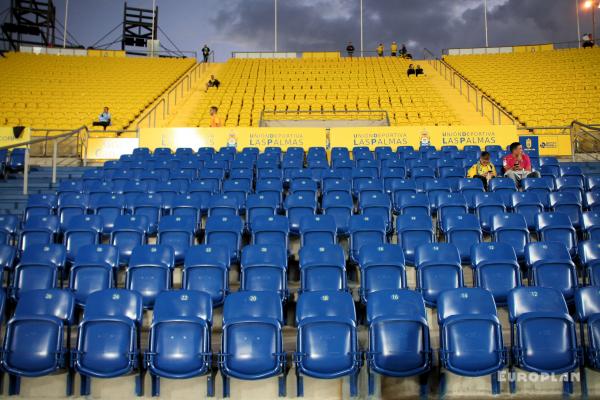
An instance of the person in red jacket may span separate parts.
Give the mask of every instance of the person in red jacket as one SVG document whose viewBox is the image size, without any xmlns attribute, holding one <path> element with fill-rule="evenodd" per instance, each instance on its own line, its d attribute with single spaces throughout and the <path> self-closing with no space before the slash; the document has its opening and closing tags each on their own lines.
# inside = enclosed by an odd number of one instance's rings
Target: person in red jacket
<svg viewBox="0 0 600 400">
<path fill-rule="evenodd" d="M 539 172 L 532 170 L 531 160 L 528 155 L 524 153 L 522 146 L 518 141 L 510 145 L 510 154 L 506 155 L 503 160 L 503 165 L 506 177 L 510 178 L 518 184 L 522 179 L 529 178 L 539 178 L 540 176 Z"/>
</svg>

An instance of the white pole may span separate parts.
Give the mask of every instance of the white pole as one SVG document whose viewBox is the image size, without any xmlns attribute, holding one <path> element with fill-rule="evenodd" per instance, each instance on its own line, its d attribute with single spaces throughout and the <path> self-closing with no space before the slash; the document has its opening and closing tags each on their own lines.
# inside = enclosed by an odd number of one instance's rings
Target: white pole
<svg viewBox="0 0 600 400">
<path fill-rule="evenodd" d="M 151 57 L 154 57 L 155 55 L 156 50 L 155 46 L 156 34 L 155 36 L 156 28 L 155 26 L 156 22 L 156 0 L 153 0 L 152 5 L 152 11 L 153 15 L 152 20 L 152 31 L 151 35 L 152 39 L 152 48 Z"/>
<path fill-rule="evenodd" d="M 484 0 L 484 17 L 485 35 L 485 44 L 486 48 L 489 47 L 488 36 L 488 30 L 487 11 L 487 0 Z"/>
<path fill-rule="evenodd" d="M 66 0 L 65 5 L 65 20 L 63 34 L 63 48 L 66 48 L 67 33 L 68 19 L 68 14 L 69 0 Z"/>
<path fill-rule="evenodd" d="M 278 53 L 278 0 L 274 0 L 274 51 Z"/>
<path fill-rule="evenodd" d="M 360 0 L 360 45 L 361 57 L 365 56 L 364 55 L 364 38 L 363 19 L 363 0 Z"/>
<path fill-rule="evenodd" d="M 576 12 L 577 31 L 577 35 L 578 47 L 581 47 L 581 40 L 580 21 L 580 15 L 579 4 L 579 0 L 575 0 Z"/>
</svg>

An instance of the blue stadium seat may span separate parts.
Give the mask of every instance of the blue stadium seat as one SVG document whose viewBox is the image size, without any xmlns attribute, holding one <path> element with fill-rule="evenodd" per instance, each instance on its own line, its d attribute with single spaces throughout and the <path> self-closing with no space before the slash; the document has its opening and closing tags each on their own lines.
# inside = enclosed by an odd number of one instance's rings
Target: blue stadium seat
<svg viewBox="0 0 600 400">
<path fill-rule="evenodd" d="M 53 215 L 57 207 L 57 199 L 55 195 L 47 194 L 32 194 L 28 197 L 25 210 L 24 219 L 26 221 L 33 216 L 40 216 Z"/>
<path fill-rule="evenodd" d="M 189 290 L 161 292 L 156 299 L 150 331 L 149 348 L 145 355 L 145 362 L 152 379 L 152 396 L 160 396 L 160 378 L 179 379 L 187 379 L 203 375 L 209 375 L 207 385 L 207 396 L 212 397 L 214 393 L 214 376 L 216 372 L 212 370 L 211 334 L 212 322 L 212 307 L 211 296 L 204 292 Z"/>
<path fill-rule="evenodd" d="M 126 272 L 126 280 L 125 287 L 129 290 L 138 292 L 142 296 L 144 309 L 152 309 L 157 295 L 162 291 L 171 289 L 172 281 L 172 271 L 175 265 L 174 252 L 172 247 L 164 245 L 143 245 L 133 249 Z"/>
<path fill-rule="evenodd" d="M 437 198 L 442 195 L 449 194 L 451 191 L 450 183 L 444 179 L 433 179 L 424 182 L 424 191 L 427 195 L 429 199 L 429 205 L 433 212 L 437 211 Z"/>
<path fill-rule="evenodd" d="M 345 180 L 342 174 L 337 171 L 333 169 L 327 169 L 321 172 L 321 179 L 319 183 L 322 193 L 325 194 L 332 190 L 336 190 L 338 185 L 343 185 L 345 189 L 339 189 L 343 191 L 351 192 L 351 182 Z"/>
<path fill-rule="evenodd" d="M 114 228 L 110 235 L 110 244 L 117 247 L 119 250 L 119 259 L 122 264 L 127 265 L 133 249 L 138 246 L 145 244 L 147 239 L 148 223 L 148 218 L 144 215 L 137 216 L 125 215 L 120 215 L 115 221 Z"/>
<path fill-rule="evenodd" d="M 529 178 L 521 180 L 522 189 L 527 192 L 531 192 L 537 194 L 540 201 L 541 201 L 545 208 L 549 208 L 549 202 L 548 198 L 553 189 L 551 185 L 549 180 L 542 178 Z"/>
<path fill-rule="evenodd" d="M 585 270 L 584 278 L 590 286 L 600 286 L 600 241 L 596 240 L 588 240 L 579 243 L 578 249 L 578 253 L 581 264 Z"/>
<path fill-rule="evenodd" d="M 384 193 L 370 193 L 361 195 L 358 206 L 361 215 L 371 217 L 380 217 L 386 222 L 386 232 L 390 232 L 392 229 L 392 207 L 389 196 Z"/>
<path fill-rule="evenodd" d="M 312 197 L 316 198 L 318 193 L 318 187 L 316 182 L 309 178 L 310 179 L 295 179 L 291 181 L 290 188 L 290 193 L 295 195 L 302 196 L 308 198 Z"/>
<path fill-rule="evenodd" d="M 0 276 L 4 277 L 3 276 L 4 271 L 10 273 L 15 265 L 16 257 L 16 250 L 14 247 L 7 244 L 0 244 Z"/>
<path fill-rule="evenodd" d="M 490 292 L 481 288 L 459 288 L 445 291 L 440 294 L 437 301 L 440 347 L 440 359 L 443 368 L 457 375 L 469 377 L 477 377 L 492 374 L 492 394 L 500 394 L 500 385 L 498 373 L 507 363 L 506 350 L 503 343 L 502 328 L 497 315 L 496 305 Z M 442 377 L 440 392 L 445 393 L 445 379 Z"/>
<path fill-rule="evenodd" d="M 568 215 L 563 213 L 554 212 L 550 212 L 536 215 L 536 230 L 538 234 L 539 240 L 549 242 L 559 242 L 564 244 L 572 255 L 576 255 L 577 245 L 577 237 L 575 229 L 572 224 Z"/>
<path fill-rule="evenodd" d="M 139 293 L 122 289 L 108 289 L 92 293 L 88 298 L 82 321 L 79 325 L 77 345 L 72 355 L 72 360 L 75 371 L 81 375 L 81 396 L 89 396 L 91 391 L 91 378 L 113 378 L 127 375 L 135 371 L 140 371 L 136 378 L 136 395 L 143 396 L 143 382 L 142 375 L 143 371 L 140 361 L 140 341 L 143 310 L 143 301 Z"/>
<path fill-rule="evenodd" d="M 254 179 L 253 165 L 248 166 L 250 167 L 240 168 L 241 167 L 236 168 L 232 168 L 229 176 L 229 180 L 236 182 L 238 182 L 248 188 L 252 188 Z"/>
<path fill-rule="evenodd" d="M 318 204 L 314 196 L 305 196 L 297 194 L 290 194 L 285 200 L 284 206 L 289 222 L 290 232 L 294 234 L 299 234 L 300 222 L 303 217 L 316 214 Z"/>
<path fill-rule="evenodd" d="M 468 206 L 470 210 L 475 210 L 475 197 L 476 195 L 484 192 L 483 182 L 479 179 L 475 178 L 463 178 L 458 181 L 458 189 L 464 196 Z"/>
<path fill-rule="evenodd" d="M 412 168 L 410 172 L 412 178 L 415 182 L 418 191 L 425 191 L 425 183 L 426 181 L 435 179 L 435 172 L 432 167 L 426 166 Z"/>
<path fill-rule="evenodd" d="M 384 188 L 387 193 L 390 194 L 392 193 L 392 189 L 394 186 L 395 182 L 403 180 L 406 178 L 406 173 L 403 161 L 401 166 L 391 166 L 387 167 L 387 166 L 382 167 L 381 172 L 381 177 L 384 183 Z"/>
<path fill-rule="evenodd" d="M 381 194 L 381 195 L 385 194 L 385 190 L 383 182 L 381 179 L 369 178 L 370 179 L 358 181 L 354 187 L 353 185 L 353 193 L 356 198 L 360 200 L 361 198 L 369 196 L 373 194 Z"/>
<path fill-rule="evenodd" d="M 300 159 L 293 163 L 288 162 L 283 164 L 284 180 L 288 185 L 289 188 L 293 182 L 300 181 L 304 181 L 303 185 L 307 185 L 307 182 L 311 182 L 315 183 L 315 188 L 317 183 L 313 181 L 313 175 L 311 170 L 303 168 L 303 160 Z"/>
<path fill-rule="evenodd" d="M 163 200 L 160 194 L 141 194 L 135 198 L 132 204 L 128 204 L 131 213 L 135 216 L 143 216 L 147 217 L 148 223 L 148 234 L 154 234 L 157 232 L 158 224 L 163 213 Z"/>
<path fill-rule="evenodd" d="M 321 379 L 331 379 L 350 376 L 350 396 L 357 396 L 357 381 L 362 358 L 358 347 L 356 313 L 352 297 L 348 292 L 326 291 L 302 293 L 298 299 L 296 310 L 297 340 L 297 347 L 294 359 L 296 367 L 297 385 L 297 397 L 303 396 L 303 375 Z"/>
<path fill-rule="evenodd" d="M 432 364 L 432 351 L 430 343 L 427 315 L 422 296 L 417 292 L 409 290 L 390 289 L 377 291 L 370 294 L 367 305 L 365 322 L 368 327 L 368 349 L 366 353 L 366 362 L 368 370 L 368 394 L 373 396 L 375 389 L 374 373 L 390 377 L 406 377 L 421 375 L 420 396 L 427 396 L 427 376 Z"/>
<path fill-rule="evenodd" d="M 509 207 L 512 194 L 517 190 L 515 182 L 509 178 L 499 178 L 501 177 L 492 179 L 489 183 L 489 191 L 499 194 L 504 202 L 505 206 Z"/>
<path fill-rule="evenodd" d="M 244 180 L 237 180 L 229 179 L 223 182 L 222 193 L 227 196 L 235 198 L 237 202 L 239 211 L 244 213 L 246 200 L 248 194 L 252 191 L 252 187 L 251 183 Z"/>
<path fill-rule="evenodd" d="M 560 168 L 559 163 L 556 157 L 540 157 L 540 165 L 543 169 L 545 166 L 545 170 L 541 171 L 543 172 L 541 173 L 546 172 L 552 176 L 557 177 L 560 175 Z"/>
<path fill-rule="evenodd" d="M 443 291 L 456 288 L 460 288 L 464 286 L 460 255 L 457 247 L 452 244 L 446 243 L 432 243 L 419 245 L 415 251 L 416 281 L 416 290 L 421 293 L 427 306 L 431 307 L 435 307 L 439 294 Z"/>
<path fill-rule="evenodd" d="M 103 194 L 90 201 L 90 208 L 93 214 L 101 216 L 103 221 L 103 233 L 108 234 L 112 233 L 117 218 L 125 213 L 126 207 L 126 203 L 125 199 L 122 195 L 108 194 Z"/>
<path fill-rule="evenodd" d="M 279 243 L 277 244 L 261 245 L 248 245 L 243 248 L 241 258 L 240 290 L 249 291 L 273 291 L 279 294 L 285 303 L 288 296 L 287 281 L 287 253 L 285 248 Z"/>
<path fill-rule="evenodd" d="M 529 232 L 527 228 L 527 224 L 525 218 L 519 214 L 508 214 L 496 214 L 492 216 L 491 225 L 491 233 L 494 242 L 505 243 L 512 246 L 519 260 L 523 260 L 526 243 L 529 243 Z"/>
<path fill-rule="evenodd" d="M 24 225 L 19 237 L 19 245 L 18 247 L 21 252 L 25 251 L 29 246 L 38 244 L 43 245 L 52 244 L 59 232 L 59 221 L 57 216 L 50 215 L 48 216 L 40 216 L 32 217 L 24 223 Z"/>
<path fill-rule="evenodd" d="M 353 199 L 349 193 L 335 192 L 337 193 L 330 193 L 323 196 L 322 203 L 323 213 L 326 215 L 333 216 L 335 221 L 338 235 L 345 236 L 349 233 L 349 219 L 352 214 L 354 206 Z"/>
<path fill-rule="evenodd" d="M 583 230 L 587 239 L 596 240 L 600 240 L 600 212 L 589 211 L 582 214 L 582 224 Z"/>
<path fill-rule="evenodd" d="M 405 260 L 403 251 L 400 246 L 392 244 L 382 244 L 380 245 L 367 245 L 362 247 L 359 257 L 358 263 L 360 268 L 361 276 L 360 296 L 363 303 L 367 303 L 371 295 L 376 292 L 383 290 L 389 290 L 402 289 L 408 286 L 406 277 Z"/>
<path fill-rule="evenodd" d="M 99 197 L 106 195 L 114 194 L 113 193 L 112 183 L 107 181 L 103 181 L 99 182 L 94 182 L 84 191 L 88 196 L 89 203 L 91 208 L 92 204 L 96 204 Z"/>
<path fill-rule="evenodd" d="M 506 207 L 500 194 L 495 192 L 488 192 L 475 195 L 475 213 L 480 223 L 483 232 L 490 232 L 491 228 L 491 219 L 493 215 L 506 212 Z"/>
<path fill-rule="evenodd" d="M 446 242 L 454 244 L 458 248 L 462 263 L 469 263 L 471 260 L 471 247 L 476 244 L 477 244 L 483 241 L 482 232 L 479 221 L 475 215 L 471 214 L 465 214 L 463 215 L 451 215 L 445 216 L 441 223 L 442 231 L 445 237 Z"/>
<path fill-rule="evenodd" d="M 584 208 L 591 211 L 596 211 L 596 212 L 600 211 L 600 189 L 596 188 L 594 191 L 590 191 L 586 192 L 583 201 Z"/>
<path fill-rule="evenodd" d="M 549 373 L 560 374 L 574 371 L 578 367 L 579 359 L 576 338 L 575 324 L 569 313 L 565 300 L 559 291 L 551 288 L 535 287 L 521 287 L 510 291 L 508 299 L 509 318 L 511 326 L 511 348 L 513 363 L 510 373 L 514 373 L 514 367 L 533 373 Z M 563 394 L 567 395 L 572 392 L 572 383 L 569 376 L 567 380 L 563 381 Z M 516 381 L 510 382 L 512 394 L 516 391 Z"/>
<path fill-rule="evenodd" d="M 600 337 L 600 288 L 592 286 L 578 289 L 575 293 L 576 318 L 580 324 L 581 342 L 580 344 L 583 349 L 585 363 L 588 367 L 597 371 L 600 370 L 600 344 L 598 340 Z M 582 380 L 582 397 L 587 395 L 585 376 L 579 376 Z"/>
<path fill-rule="evenodd" d="M 442 168 L 439 173 L 440 178 L 446 179 L 449 183 L 453 191 L 458 189 L 458 181 L 463 178 L 464 178 L 465 174 L 465 168 L 459 165 L 460 166 L 451 166 Z"/>
<path fill-rule="evenodd" d="M 594 175 L 587 175 L 589 176 L 585 176 L 585 187 L 586 191 L 589 191 L 594 192 L 599 190 L 600 188 L 600 176 Z"/>
<path fill-rule="evenodd" d="M 568 250 L 562 243 L 554 242 L 537 242 L 528 244 L 526 248 L 526 263 L 528 267 L 529 281 L 530 286 L 548 287 L 556 289 L 560 291 L 568 303 L 572 302 L 575 290 L 578 286 L 577 272 Z"/>
<path fill-rule="evenodd" d="M 243 222 L 239 216 L 224 216 L 220 217 L 208 217 L 206 223 L 204 240 L 205 244 L 212 245 L 222 245 L 227 247 L 229 251 L 231 261 L 235 261 L 239 259 L 239 253 L 241 246 L 241 237 L 243 230 Z"/>
<path fill-rule="evenodd" d="M 554 212 L 560 212 L 568 215 L 574 228 L 579 231 L 582 226 L 582 212 L 581 201 L 573 193 L 567 192 L 559 192 L 555 193 L 551 193 L 549 197 L 550 209 Z"/>
<path fill-rule="evenodd" d="M 584 181 L 584 175 L 582 171 L 581 167 L 572 165 L 566 165 L 564 164 L 560 166 L 560 176 L 563 177 L 573 177 L 579 179 L 582 185 Z"/>
<path fill-rule="evenodd" d="M 341 246 L 333 244 L 313 244 L 304 246 L 300 249 L 299 254 L 300 279 L 301 285 L 300 291 L 341 290 L 347 289 L 344 251 Z"/>
<path fill-rule="evenodd" d="M 89 206 L 88 198 L 86 195 L 78 193 L 67 193 L 58 197 L 58 208 L 57 213 L 62 230 L 72 217 L 84 215 L 87 213 Z"/>
<path fill-rule="evenodd" d="M 544 211 L 544 207 L 537 194 L 533 192 L 517 192 L 512 194 L 511 199 L 511 207 L 515 213 L 522 215 L 526 221 L 528 229 L 532 230 L 535 229 L 535 222 L 536 216 Z"/>
<path fill-rule="evenodd" d="M 359 253 L 362 246 L 366 245 L 386 243 L 386 222 L 380 217 L 373 217 L 358 215 L 350 216 L 349 230 L 350 234 L 350 248 L 349 250 L 351 259 L 356 262 L 358 261 Z"/>
<path fill-rule="evenodd" d="M 452 215 L 460 215 L 468 213 L 468 208 L 466 200 L 464 196 L 460 193 L 449 193 L 438 196 L 436 200 L 437 204 L 437 208 L 438 224 L 447 216 Z"/>
<path fill-rule="evenodd" d="M 238 196 L 225 194 L 215 194 L 210 197 L 208 205 L 208 216 L 211 217 L 231 216 L 234 217 L 240 214 L 240 210 L 242 206 L 239 201 Z"/>
<path fill-rule="evenodd" d="M 250 194 L 247 199 L 246 204 L 246 224 L 249 230 L 252 231 L 252 221 L 258 217 L 264 217 L 275 216 L 279 207 L 279 203 L 276 197 L 262 193 L 260 194 Z"/>
<path fill-rule="evenodd" d="M 396 220 L 397 241 L 398 245 L 402 247 L 404 253 L 405 259 L 408 264 L 414 265 L 416 248 L 420 245 L 435 242 L 433 223 L 431 217 L 422 215 L 401 215 Z"/>
<path fill-rule="evenodd" d="M 333 147 L 331 150 L 331 158 L 332 160 L 337 159 L 345 159 L 349 160 L 350 159 L 350 155 L 349 150 L 345 147 Z"/>
<path fill-rule="evenodd" d="M 391 184 L 390 190 L 392 199 L 395 205 L 398 203 L 398 198 L 404 193 L 412 194 L 416 194 L 417 190 L 415 181 L 411 179 L 406 179 L 402 180 L 394 180 Z"/>
<path fill-rule="evenodd" d="M 75 301 L 78 306 L 84 307 L 87 297 L 94 292 L 114 287 L 115 280 L 119 265 L 119 250 L 115 247 L 110 245 L 96 244 L 98 245 L 91 244 L 81 248 L 70 269 L 69 278 L 69 288 L 73 293 L 75 297 Z"/>
<path fill-rule="evenodd" d="M 134 204 L 135 199 L 138 195 L 150 192 L 147 184 L 143 182 L 135 180 L 136 181 L 130 181 L 125 184 L 123 188 L 123 195 L 127 204 Z"/>
<path fill-rule="evenodd" d="M 34 290 L 24 293 L 18 301 L 13 317 L 9 321 L 7 325 L 2 354 L 2 367 L 9 375 L 9 395 L 19 395 L 21 377 L 31 378 L 44 376 L 55 373 L 59 370 L 67 370 L 66 396 L 71 396 L 73 389 L 73 377 L 69 370 L 69 348 L 63 343 L 65 335 L 70 335 L 70 329 L 74 322 L 74 300 L 72 295 L 68 290 L 49 289 L 45 290 Z"/>
<path fill-rule="evenodd" d="M 160 222 L 158 228 L 157 243 L 163 245 L 170 246 L 174 252 L 175 262 L 179 264 L 183 262 L 186 252 L 194 243 L 195 237 L 196 221 L 191 219 L 174 215 L 163 217 Z"/>
<path fill-rule="evenodd" d="M 252 227 L 252 244 L 271 245 L 281 245 L 285 247 L 286 251 L 288 250 L 289 222 L 287 217 L 278 215 L 272 216 L 262 216 L 254 219 Z"/>
<path fill-rule="evenodd" d="M 281 179 L 261 179 L 257 180 L 255 188 L 255 193 L 258 194 L 263 195 L 266 197 L 270 197 L 280 206 L 282 202 L 283 184 Z"/>
<path fill-rule="evenodd" d="M 582 198 L 584 193 L 584 189 L 583 180 L 581 177 L 569 176 L 565 176 L 560 178 L 555 179 L 556 190 L 560 192 L 569 192 L 575 194 L 580 201 Z"/>
<path fill-rule="evenodd" d="M 286 358 L 282 342 L 283 310 L 280 296 L 275 292 L 257 292 L 245 291 L 230 294 L 226 297 L 223 312 L 223 331 L 221 345 L 221 352 L 218 362 L 223 381 L 223 397 L 229 397 L 231 377 L 246 380 L 256 380 L 279 376 L 279 396 L 286 396 L 286 377 L 287 373 Z M 253 340 L 249 347 L 248 343 L 249 339 Z"/>
<path fill-rule="evenodd" d="M 57 190 L 58 195 L 70 193 L 75 194 L 79 194 L 83 192 L 83 182 L 79 180 L 60 180 Z"/>
<path fill-rule="evenodd" d="M 220 181 L 218 182 L 214 180 L 208 179 L 198 179 L 200 180 L 195 180 L 191 182 L 188 188 L 188 192 L 191 194 L 197 193 L 207 197 L 219 192 L 220 190 Z"/>
<path fill-rule="evenodd" d="M 222 182 L 224 179 L 224 171 L 221 169 L 214 169 L 206 167 L 201 169 L 198 176 L 198 180 L 205 182 L 210 186 L 217 192 L 221 189 Z"/>
<path fill-rule="evenodd" d="M 82 247 L 92 244 L 97 244 L 100 242 L 102 231 L 104 226 L 102 217 L 98 215 L 81 215 L 79 216 L 74 216 L 69 219 L 64 228 L 63 243 L 65 245 L 67 252 L 67 256 L 70 261 L 74 260 L 80 252 Z"/>
<path fill-rule="evenodd" d="M 320 245 L 333 244 L 337 243 L 337 228 L 335 218 L 330 215 L 313 215 L 309 216 L 306 216 L 301 219 L 300 228 L 301 246 L 314 245 Z"/>
<path fill-rule="evenodd" d="M 14 269 L 12 276 L 12 283 L 10 287 L 10 294 L 13 299 L 18 299 L 22 293 L 33 290 L 43 289 L 44 290 L 59 287 L 59 281 L 60 273 L 66 262 L 66 251 L 63 246 L 49 244 L 51 245 L 33 245 L 24 251 L 20 261 Z"/>
<path fill-rule="evenodd" d="M 338 173 L 342 174 L 343 178 L 352 181 L 353 167 L 353 161 L 346 159 L 332 159 L 332 165 L 333 169 Z"/>
<path fill-rule="evenodd" d="M 213 306 L 217 307 L 222 305 L 226 296 L 229 291 L 229 271 L 230 259 L 227 247 L 217 245 L 213 246 L 207 245 L 199 245 L 191 247 L 186 253 L 182 277 L 182 288 L 186 290 L 202 291 L 210 294 Z"/>
<path fill-rule="evenodd" d="M 201 217 L 208 209 L 208 197 L 205 197 L 198 193 L 187 194 L 181 194 L 177 195 L 172 199 L 172 203 L 170 205 L 170 214 L 174 216 L 180 217 L 188 220 L 194 224 L 195 230 L 199 230 L 201 223 Z"/>
<path fill-rule="evenodd" d="M 475 287 L 479 287 L 487 290 L 492 293 L 495 301 L 498 306 L 506 306 L 508 293 L 515 288 L 522 285 L 520 269 L 514 249 L 511 245 L 504 243 L 479 243 L 471 247 L 471 265 L 473 272 L 473 283 Z"/>
<path fill-rule="evenodd" d="M 396 198 L 397 203 L 394 204 L 394 208 L 395 212 L 401 215 L 415 215 L 430 216 L 431 213 L 430 200 L 426 193 L 400 193 Z"/>
<path fill-rule="evenodd" d="M 17 231 L 19 224 L 19 219 L 16 215 L 6 214 L 0 214 L 0 244 L 13 244 Z"/>
</svg>

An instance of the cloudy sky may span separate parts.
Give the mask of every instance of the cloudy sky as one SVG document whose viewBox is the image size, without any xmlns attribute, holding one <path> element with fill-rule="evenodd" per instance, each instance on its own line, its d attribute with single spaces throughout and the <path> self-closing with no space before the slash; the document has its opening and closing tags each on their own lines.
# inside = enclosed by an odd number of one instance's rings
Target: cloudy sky
<svg viewBox="0 0 600 400">
<path fill-rule="evenodd" d="M 419 57 L 424 46 L 438 53 L 442 48 L 484 46 L 483 0 L 365 0 L 365 50 L 373 50 L 379 41 L 389 44 L 392 40 L 407 43 L 409 50 Z M 274 23 L 273 0 L 156 0 L 159 8 L 159 25 L 180 49 L 198 51 L 205 42 L 215 51 L 218 60 L 225 60 L 234 50 L 251 51 L 272 50 L 274 45 L 273 34 Z M 359 38 L 359 0 L 279 0 L 279 50 L 295 51 L 308 50 L 337 50 L 345 48 L 345 43 L 350 39 L 358 49 Z M 488 14 L 490 47 L 509 44 L 572 41 L 577 39 L 576 16 L 576 0 L 488 0 Z M 69 30 L 84 46 L 89 46 L 122 21 L 123 0 L 69 0 Z M 589 12 L 581 12 L 582 31 L 591 31 L 591 17 Z M 58 9 L 58 18 L 63 21 L 65 0 L 53 0 Z M 152 0 L 130 0 L 128 4 L 151 8 Z M 10 0 L 0 0 L 0 12 L 10 7 Z M 172 48 L 163 36 L 158 34 L 162 44 Z M 110 37 L 117 39 L 117 33 Z"/>
</svg>

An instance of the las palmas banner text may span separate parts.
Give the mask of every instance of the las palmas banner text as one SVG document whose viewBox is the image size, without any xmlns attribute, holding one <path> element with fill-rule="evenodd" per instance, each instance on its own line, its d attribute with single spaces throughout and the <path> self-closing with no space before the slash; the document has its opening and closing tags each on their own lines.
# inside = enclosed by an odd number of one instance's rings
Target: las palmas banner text
<svg viewBox="0 0 600 400">
<path fill-rule="evenodd" d="M 261 128 L 239 127 L 231 128 L 144 128 L 140 130 L 140 147 L 147 147 L 153 150 L 158 147 L 165 147 L 173 149 L 187 147 L 196 150 L 201 147 L 212 147 L 216 149 L 227 146 L 239 149 L 246 147 L 256 147 L 262 150 L 267 147 L 279 147 L 285 150 L 289 147 L 301 147 L 306 148 L 314 146 L 326 147 L 326 128 L 291 128 L 267 127 Z"/>
<path fill-rule="evenodd" d="M 20 127 L 0 127 L 0 147 L 9 146 L 27 142 L 31 140 L 30 131 L 30 127 L 24 127 L 21 131 Z"/>
<path fill-rule="evenodd" d="M 133 150 L 139 146 L 139 138 L 115 138 L 95 137 L 88 139 L 87 148 L 87 160 L 106 160 L 119 159 L 121 155 L 132 154 Z"/>
<path fill-rule="evenodd" d="M 483 148 L 487 145 L 500 145 L 504 147 L 518 140 L 516 127 L 512 125 L 492 125 L 488 126 L 411 126 L 389 127 L 354 127 L 330 128 L 330 141 L 331 147 L 345 147 L 350 148 L 360 146 L 367 146 L 372 150 L 379 146 L 389 146 L 394 149 L 399 146 L 411 146 L 416 149 L 425 145 L 430 145 L 439 148 L 443 146 L 456 146 L 460 149 L 467 145 L 477 145 Z"/>
</svg>

